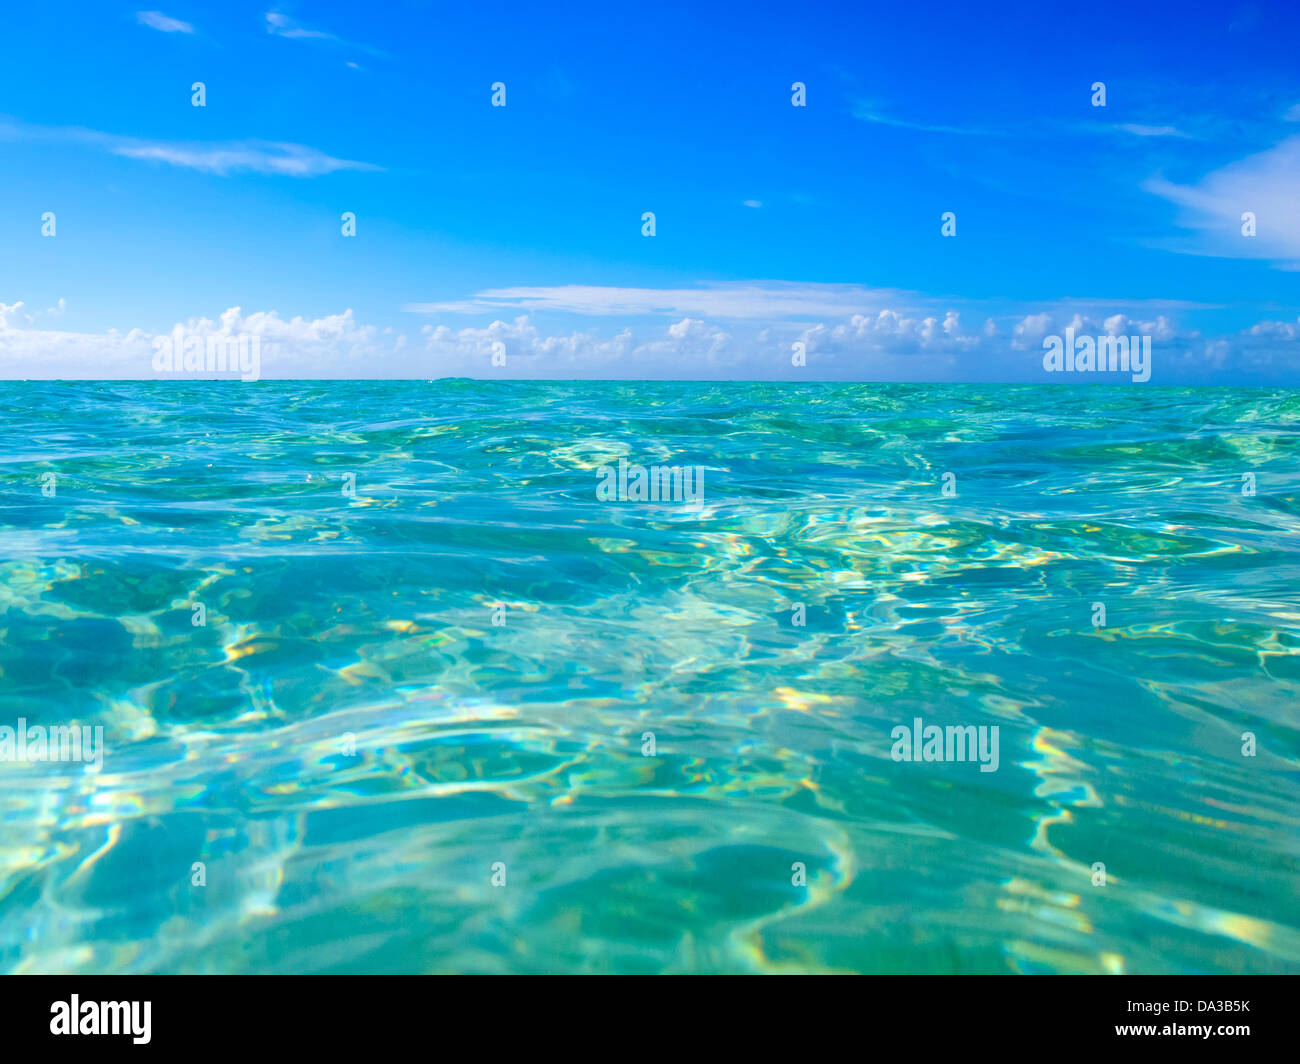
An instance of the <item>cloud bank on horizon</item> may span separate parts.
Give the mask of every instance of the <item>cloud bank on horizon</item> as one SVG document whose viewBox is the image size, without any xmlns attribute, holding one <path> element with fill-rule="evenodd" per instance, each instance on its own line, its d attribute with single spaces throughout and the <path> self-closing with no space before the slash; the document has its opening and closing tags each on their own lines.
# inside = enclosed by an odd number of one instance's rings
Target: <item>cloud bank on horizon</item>
<svg viewBox="0 0 1300 1064">
<path fill-rule="evenodd" d="M 159 337 L 259 338 L 263 378 L 465 377 L 1044 381 L 1043 344 L 1060 335 L 1151 338 L 1153 383 L 1300 385 L 1300 12 L 1283 3 L 1180 15 L 1107 3 L 1085 14 L 1031 13 L 1011 25 L 955 4 L 933 15 L 759 3 L 744 25 L 685 6 L 628 7 L 615 27 L 596 5 L 569 11 L 435 11 L 417 3 L 379 15 L 336 2 L 298 10 L 240 3 L 114 13 L 81 3 L 15 11 L 11 30 L 24 40 L 59 39 L 58 51 L 18 50 L 0 74 L 0 151 L 0 378 L 154 378 Z M 998 59 L 1069 39 L 1069 57 L 1047 69 Z M 87 32 L 58 35 L 69 18 Z"/>
<path fill-rule="evenodd" d="M 261 379 L 364 379 L 492 376 L 507 379 L 680 379 L 1019 382 L 1043 380 L 1044 339 L 1053 336 L 1149 336 L 1160 353 L 1151 378 L 1157 382 L 1263 384 L 1276 382 L 1279 354 L 1300 361 L 1300 321 L 1263 320 L 1229 337 L 1207 337 L 1178 327 L 1159 305 L 1107 312 L 1068 304 L 1019 318 L 972 317 L 954 309 L 940 313 L 867 305 L 841 316 L 814 321 L 740 314 L 739 306 L 768 291 L 776 308 L 797 305 L 797 292 L 750 285 L 663 294 L 657 305 L 662 321 L 618 330 L 575 329 L 564 333 L 541 329 L 526 308 L 543 303 L 547 289 L 532 289 L 519 297 L 522 313 L 481 326 L 425 324 L 416 335 L 359 321 L 352 310 L 312 320 L 232 307 L 213 318 L 192 318 L 156 332 L 140 329 L 89 334 L 64 330 L 55 322 L 65 306 L 30 312 L 22 304 L 0 305 L 0 356 L 11 377 L 26 379 L 150 379 L 158 376 L 158 340 L 178 333 L 198 340 L 258 337 L 261 350 Z M 585 290 L 599 305 L 640 306 L 646 290 Z M 719 295 L 719 311 L 706 317 L 682 316 L 678 303 L 708 307 L 698 296 Z M 575 304 L 571 291 L 555 290 L 555 300 L 568 309 Z M 813 292 L 806 308 L 823 308 L 826 295 Z M 797 377 L 791 370 L 794 353 L 804 354 Z"/>
</svg>

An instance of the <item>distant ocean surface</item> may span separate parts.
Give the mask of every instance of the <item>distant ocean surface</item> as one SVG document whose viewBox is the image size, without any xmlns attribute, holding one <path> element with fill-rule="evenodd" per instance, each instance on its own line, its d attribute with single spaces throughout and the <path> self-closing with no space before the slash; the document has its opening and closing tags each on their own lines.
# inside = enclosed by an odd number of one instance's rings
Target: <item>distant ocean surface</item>
<svg viewBox="0 0 1300 1064">
<path fill-rule="evenodd" d="M 11 972 L 1300 972 L 1300 393 L 1240 388 L 440 382 L 0 383 L 0 727 L 102 726 L 103 768 L 45 760 L 0 762 L 0 970 Z M 629 464 L 704 467 L 702 505 L 599 500 L 598 469 Z M 999 765 L 894 759 L 892 731 L 914 723 L 999 728 Z"/>
</svg>

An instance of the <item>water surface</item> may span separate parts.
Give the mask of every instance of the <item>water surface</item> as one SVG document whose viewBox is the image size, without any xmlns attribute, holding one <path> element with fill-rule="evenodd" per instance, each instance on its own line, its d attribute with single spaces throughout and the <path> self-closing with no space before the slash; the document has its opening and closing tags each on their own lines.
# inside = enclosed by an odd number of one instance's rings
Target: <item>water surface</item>
<svg viewBox="0 0 1300 1064">
<path fill-rule="evenodd" d="M 1300 470 L 1300 394 L 1224 389 L 441 382 L 0 384 L 0 723 L 102 725 L 108 753 L 98 775 L 79 764 L 0 764 L 0 969 L 12 972 L 1300 972 Z M 705 467 L 703 507 L 598 501 L 598 468 L 628 462 Z M 1000 766 L 893 761 L 891 729 L 913 722 L 999 727 Z"/>
</svg>

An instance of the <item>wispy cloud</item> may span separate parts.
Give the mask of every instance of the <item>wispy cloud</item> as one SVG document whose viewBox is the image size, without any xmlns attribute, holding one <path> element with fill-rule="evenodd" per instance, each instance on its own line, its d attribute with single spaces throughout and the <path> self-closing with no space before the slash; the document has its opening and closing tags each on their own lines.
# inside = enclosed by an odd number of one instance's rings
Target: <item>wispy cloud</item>
<svg viewBox="0 0 1300 1064">
<path fill-rule="evenodd" d="M 232 142 L 169 142 L 137 138 L 75 127 L 38 127 L 0 118 L 0 138 L 86 144 L 122 157 L 155 162 L 224 176 L 232 173 L 249 172 L 296 177 L 313 177 L 344 170 L 377 171 L 383 168 L 372 164 L 334 157 L 314 148 L 294 143 L 251 140 Z"/>
<path fill-rule="evenodd" d="M 1140 137 L 1170 137 L 1188 139 L 1192 139 L 1190 134 L 1183 132 L 1172 126 L 1166 125 L 1149 125 L 1133 123 L 1119 123 L 1114 127 L 1121 131 Z"/>
<path fill-rule="evenodd" d="M 381 50 L 372 46 L 349 41 L 333 33 L 308 27 L 289 16 L 277 10 L 272 10 L 265 13 L 267 32 L 271 35 L 293 40 L 315 41 L 354 48 L 372 55 L 385 55 Z"/>
<path fill-rule="evenodd" d="M 275 35 L 291 39 L 311 39 L 336 41 L 340 39 L 336 35 L 326 32 L 307 28 L 288 16 L 278 11 L 270 11 L 265 14 L 268 32 Z"/>
<path fill-rule="evenodd" d="M 897 118 L 884 113 L 879 107 L 869 101 L 859 100 L 852 104 L 852 113 L 854 117 L 864 122 L 928 133 L 979 136 L 1004 136 L 1001 132 L 982 127 L 924 123 Z"/>
<path fill-rule="evenodd" d="M 912 294 L 886 289 L 869 289 L 854 285 L 747 282 L 709 285 L 696 288 L 661 289 L 579 285 L 501 288 L 482 291 L 466 300 L 442 303 L 416 303 L 403 306 L 407 312 L 479 314 L 507 309 L 530 312 L 549 311 L 591 316 L 706 316 L 725 319 L 780 320 L 795 317 L 841 316 L 871 311 Z"/>
<path fill-rule="evenodd" d="M 192 24 L 167 16 L 158 11 L 142 11 L 137 13 L 137 21 L 141 24 L 165 33 L 175 33 L 192 34 L 196 32 Z"/>
<path fill-rule="evenodd" d="M 922 318 L 956 311 L 950 299 L 902 289 L 866 287 L 852 284 L 806 283 L 787 281 L 717 282 L 688 288 L 647 288 L 571 285 L 488 289 L 457 301 L 406 304 L 403 311 L 425 314 L 489 314 L 509 310 L 528 313 L 552 312 L 594 317 L 693 317 L 765 323 L 815 318 L 844 319 L 857 315 L 900 312 Z M 1183 301 L 1150 299 L 1124 302 L 1133 313 L 1166 313 L 1179 310 L 1204 309 L 1206 305 Z M 1070 298 L 1054 308 L 1059 312 L 1094 314 L 1106 309 L 1112 314 L 1118 300 Z M 995 311 L 995 302 L 964 299 L 963 308 L 983 316 Z"/>
<path fill-rule="evenodd" d="M 1195 241 L 1171 248 L 1182 252 L 1240 258 L 1266 258 L 1287 269 L 1300 269 L 1300 212 L 1295 208 L 1300 199 L 1300 135 L 1294 135 L 1268 149 L 1211 172 L 1195 184 L 1179 185 L 1158 176 L 1146 182 L 1143 188 L 1183 208 L 1178 224 L 1198 234 Z M 1242 234 L 1244 212 L 1254 213 L 1256 236 Z"/>
<path fill-rule="evenodd" d="M 240 171 L 298 177 L 313 177 L 344 170 L 377 170 L 381 168 L 371 164 L 336 158 L 316 149 L 294 143 L 251 141 L 210 144 L 189 144 L 135 141 L 115 143 L 108 148 L 115 154 L 136 159 L 149 160 L 225 176 Z"/>
</svg>

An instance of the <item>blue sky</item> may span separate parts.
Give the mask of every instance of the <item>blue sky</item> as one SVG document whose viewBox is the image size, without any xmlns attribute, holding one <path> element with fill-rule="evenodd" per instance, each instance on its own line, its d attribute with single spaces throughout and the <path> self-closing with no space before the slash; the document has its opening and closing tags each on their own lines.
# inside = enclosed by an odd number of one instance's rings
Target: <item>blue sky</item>
<svg viewBox="0 0 1300 1064">
<path fill-rule="evenodd" d="M 0 96 L 0 376 L 149 376 L 148 339 L 173 328 L 258 333 L 277 346 L 267 376 L 620 376 L 896 379 L 1042 379 L 1040 336 L 1067 327 L 1154 335 L 1154 382 L 1300 383 L 1300 9 L 1294 3 L 1187 4 L 863 5 L 840 3 L 545 5 L 164 3 L 161 8 L 52 2 L 9 11 Z M 357 237 L 341 236 L 342 212 L 356 212 Z M 790 106 L 793 82 L 807 84 L 807 107 Z M 1256 212 L 1257 237 L 1242 236 L 1240 214 Z M 940 236 L 942 212 L 956 213 L 957 236 Z M 792 343 L 805 343 L 808 365 L 789 365 Z M 505 83 L 507 106 L 491 107 L 492 83 Z M 191 106 L 193 82 L 206 84 L 206 107 Z M 643 211 L 656 213 L 656 235 L 641 235 Z M 53 211 L 57 234 L 42 237 L 41 214 Z M 491 366 L 493 344 L 505 345 L 507 367 Z M 1096 81 L 1106 83 L 1106 107 L 1091 105 Z"/>
</svg>

